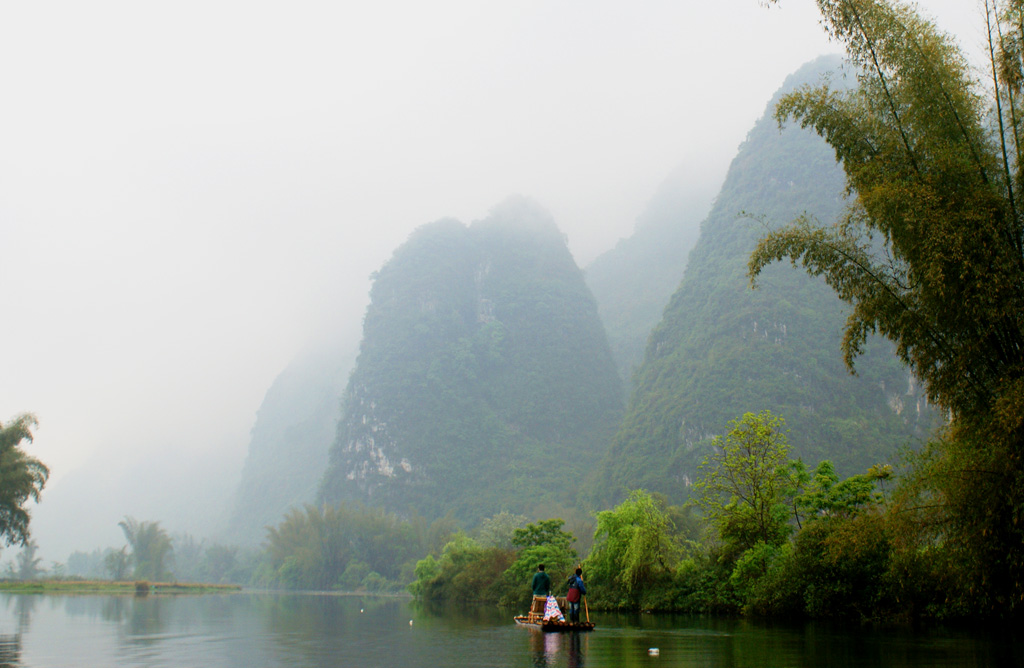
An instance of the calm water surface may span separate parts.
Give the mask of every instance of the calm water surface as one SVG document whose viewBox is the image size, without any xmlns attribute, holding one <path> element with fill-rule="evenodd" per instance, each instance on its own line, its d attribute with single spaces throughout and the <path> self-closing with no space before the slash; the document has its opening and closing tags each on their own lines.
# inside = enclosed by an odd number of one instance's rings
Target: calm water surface
<svg viewBox="0 0 1024 668">
<path fill-rule="evenodd" d="M 1009 632 L 932 630 L 928 632 L 874 631 L 825 624 L 771 625 L 741 620 L 717 620 L 677 616 L 631 616 L 597 613 L 591 615 L 599 629 L 589 634 L 545 634 L 512 624 L 512 613 L 491 607 L 435 608 L 404 599 L 308 594 L 239 593 L 230 595 L 129 597 L 112 596 L 0 595 L 0 666 L 165 666 L 244 667 L 271 666 L 435 667 L 558 667 L 621 668 L 675 666 L 712 667 L 928 667 L 1024 665 L 1024 648 Z M 657 657 L 649 654 L 650 647 L 659 649 Z"/>
</svg>

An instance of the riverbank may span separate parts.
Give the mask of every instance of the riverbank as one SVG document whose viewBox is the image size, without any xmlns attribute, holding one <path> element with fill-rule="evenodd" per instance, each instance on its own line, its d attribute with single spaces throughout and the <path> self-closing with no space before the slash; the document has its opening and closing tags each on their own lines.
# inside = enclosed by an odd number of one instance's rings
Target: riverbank
<svg viewBox="0 0 1024 668">
<path fill-rule="evenodd" d="M 28 581 L 10 580 L 0 580 L 0 593 L 20 593 L 73 594 L 96 593 L 121 594 L 184 594 L 227 593 L 241 591 L 242 586 L 233 584 L 191 583 L 130 581 L 62 580 L 32 580 Z"/>
</svg>

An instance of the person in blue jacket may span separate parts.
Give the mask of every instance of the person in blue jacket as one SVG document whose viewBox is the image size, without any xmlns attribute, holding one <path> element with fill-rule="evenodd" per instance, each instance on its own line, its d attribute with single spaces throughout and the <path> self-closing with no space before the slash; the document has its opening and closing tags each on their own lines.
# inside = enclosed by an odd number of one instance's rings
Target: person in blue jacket
<svg viewBox="0 0 1024 668">
<path fill-rule="evenodd" d="M 582 568 L 576 568 L 574 574 L 569 577 L 568 582 L 569 589 L 566 598 L 570 607 L 570 621 L 575 622 L 579 622 L 580 603 L 582 599 L 582 596 L 586 594 L 586 589 L 582 579 Z"/>
</svg>

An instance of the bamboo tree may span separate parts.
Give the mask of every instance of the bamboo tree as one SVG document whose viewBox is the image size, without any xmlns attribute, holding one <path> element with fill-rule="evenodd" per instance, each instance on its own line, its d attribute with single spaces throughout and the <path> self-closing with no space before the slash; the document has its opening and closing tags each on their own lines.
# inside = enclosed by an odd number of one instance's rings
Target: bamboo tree
<svg viewBox="0 0 1024 668">
<path fill-rule="evenodd" d="M 134 566 L 134 578 L 155 581 L 167 580 L 170 576 L 170 564 L 173 559 L 173 545 L 170 537 L 157 521 L 139 521 L 131 517 L 126 517 L 119 524 L 131 548 L 131 560 Z"/>
<path fill-rule="evenodd" d="M 38 545 L 34 541 L 30 541 L 23 546 L 17 558 L 17 577 L 21 580 L 32 580 L 37 578 L 45 572 L 41 567 L 42 558 L 36 556 L 38 549 Z"/>
<path fill-rule="evenodd" d="M 869 336 L 878 333 L 895 342 L 898 354 L 922 381 L 930 399 L 945 409 L 951 427 L 925 460 L 926 480 L 916 476 L 898 502 L 901 512 L 938 503 L 941 521 L 931 515 L 920 544 L 936 544 L 958 556 L 952 561 L 965 571 L 965 597 L 988 610 L 1014 609 L 1024 603 L 1024 242 L 1024 222 L 1015 197 L 1024 184 L 1020 161 L 1020 100 L 1024 81 L 1022 0 L 986 0 L 991 88 L 986 90 L 971 76 L 964 57 L 952 40 L 902 2 L 883 0 L 817 0 L 827 32 L 843 44 L 859 72 L 857 88 L 839 91 L 824 86 L 806 88 L 784 97 L 775 111 L 780 124 L 794 121 L 816 130 L 833 148 L 846 174 L 851 203 L 845 215 L 832 227 L 804 218 L 765 236 L 748 261 L 752 283 L 769 263 L 785 259 L 824 279 L 850 307 L 841 349 L 850 370 Z"/>
<path fill-rule="evenodd" d="M 30 534 L 29 530 L 30 514 L 25 505 L 30 499 L 38 503 L 42 491 L 49 477 L 49 469 L 40 461 L 26 454 L 21 448 L 22 441 L 33 442 L 32 429 L 39 425 L 34 415 L 24 413 L 5 424 L 0 424 L 0 536 L 7 545 L 20 544 L 24 547 L 28 547 Z"/>
</svg>

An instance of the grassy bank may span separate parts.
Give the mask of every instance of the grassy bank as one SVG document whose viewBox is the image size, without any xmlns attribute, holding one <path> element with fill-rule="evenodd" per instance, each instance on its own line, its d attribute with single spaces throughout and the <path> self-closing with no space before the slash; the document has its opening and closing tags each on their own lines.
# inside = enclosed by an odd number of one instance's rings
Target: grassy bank
<svg viewBox="0 0 1024 668">
<path fill-rule="evenodd" d="M 34 580 L 28 581 L 0 580 L 0 592 L 19 593 L 55 593 L 72 594 L 95 593 L 122 594 L 184 594 L 227 593 L 240 591 L 242 586 L 231 584 L 190 583 L 83 580 Z"/>
</svg>

